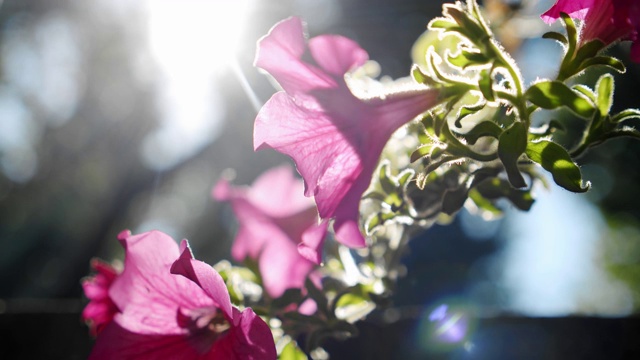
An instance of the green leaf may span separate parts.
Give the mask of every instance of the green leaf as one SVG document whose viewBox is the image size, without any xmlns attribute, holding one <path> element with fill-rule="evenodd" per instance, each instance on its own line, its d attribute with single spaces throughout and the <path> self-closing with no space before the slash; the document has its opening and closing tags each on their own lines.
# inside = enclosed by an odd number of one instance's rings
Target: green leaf
<svg viewBox="0 0 640 360">
<path fill-rule="evenodd" d="M 442 200 L 442 212 L 448 215 L 453 215 L 462 208 L 468 196 L 468 190 L 465 186 L 461 186 L 461 187 L 453 191 L 445 191 L 444 196 Z"/>
<path fill-rule="evenodd" d="M 536 139 L 547 136 L 552 134 L 556 131 L 559 130 L 563 131 L 566 130 L 563 124 L 558 121 L 559 120 L 551 119 L 548 124 L 544 124 L 537 128 L 530 128 L 529 131 L 530 139 Z"/>
<path fill-rule="evenodd" d="M 529 190 L 513 189 L 508 181 L 497 178 L 492 178 L 484 181 L 477 186 L 476 189 L 481 196 L 490 200 L 495 200 L 501 198 L 508 198 L 519 210 L 528 211 L 534 202 L 534 200 Z"/>
<path fill-rule="evenodd" d="M 428 75 L 424 73 L 418 65 L 414 64 L 411 70 L 411 73 L 414 80 L 418 83 L 427 85 L 434 86 L 438 83 Z"/>
<path fill-rule="evenodd" d="M 634 119 L 640 119 L 640 110 L 631 108 L 622 111 L 617 114 L 610 119 L 614 123 L 620 123 L 627 120 Z"/>
<path fill-rule="evenodd" d="M 613 98 L 614 80 L 612 74 L 605 74 L 601 76 L 596 84 L 597 104 L 601 116 L 604 117 L 608 115 L 610 110 L 613 103 Z"/>
<path fill-rule="evenodd" d="M 520 157 L 524 152 L 527 146 L 527 130 L 521 122 L 515 122 L 512 126 L 504 131 L 499 138 L 498 151 L 498 155 L 504 166 L 510 183 L 514 188 L 522 188 L 527 186 L 525 181 L 518 167 L 518 161 Z"/>
<path fill-rule="evenodd" d="M 489 101 L 494 101 L 495 98 L 492 86 L 493 82 L 491 74 L 493 69 L 485 69 L 480 72 L 478 81 L 478 85 L 481 92 L 485 98 Z"/>
<path fill-rule="evenodd" d="M 466 140 L 468 144 L 474 145 L 479 138 L 489 136 L 498 139 L 504 130 L 501 127 L 495 123 L 491 121 L 484 121 L 479 123 L 468 132 L 464 134 L 458 134 Z"/>
<path fill-rule="evenodd" d="M 563 35 L 557 32 L 548 32 L 544 34 L 543 34 L 542 38 L 546 39 L 550 39 L 555 40 L 559 42 L 564 45 L 566 45 L 569 43 L 568 42 L 567 38 Z"/>
<path fill-rule="evenodd" d="M 318 326 L 322 326 L 327 323 L 322 319 L 317 316 L 312 315 L 308 315 L 302 314 L 297 311 L 291 311 L 283 314 L 282 315 L 283 320 L 288 320 L 299 323 L 304 324 L 309 324 Z"/>
<path fill-rule="evenodd" d="M 449 56 L 448 59 L 449 63 L 462 69 L 472 66 L 485 66 L 490 60 L 483 54 L 477 51 L 472 51 L 468 49 L 461 49 L 456 56 Z"/>
<path fill-rule="evenodd" d="M 605 134 L 601 137 L 601 142 L 611 139 L 621 137 L 629 137 L 637 139 L 640 139 L 640 131 L 637 130 L 631 127 L 625 126 L 621 127 L 623 128 L 617 129 L 616 129 Z"/>
<path fill-rule="evenodd" d="M 448 18 L 438 17 L 432 20 L 428 25 L 428 29 L 433 30 L 455 31 L 456 32 L 460 31 L 460 26 L 454 21 Z"/>
<path fill-rule="evenodd" d="M 489 200 L 483 196 L 476 188 L 470 190 L 469 194 L 469 198 L 473 201 L 478 208 L 486 212 L 488 212 L 494 216 L 498 216 L 502 214 L 502 211 L 498 208 Z"/>
<path fill-rule="evenodd" d="M 594 56 L 596 57 L 589 58 L 583 61 L 580 65 L 578 72 L 588 68 L 589 67 L 599 65 L 606 66 L 615 70 L 620 73 L 626 73 L 626 68 L 622 62 L 612 57 L 606 56 Z"/>
<path fill-rule="evenodd" d="M 339 335 L 338 333 L 339 338 L 345 339 L 351 337 L 356 336 L 360 333 L 359 332 L 358 328 L 354 325 L 346 321 L 339 321 L 335 323 L 331 326 L 332 330 L 339 333 Z"/>
<path fill-rule="evenodd" d="M 459 128 L 463 125 L 461 125 L 461 120 L 467 116 L 476 113 L 484 108 L 486 104 L 484 101 L 481 101 L 476 104 L 472 105 L 466 105 L 461 107 L 457 116 L 457 118 L 455 122 L 455 126 Z"/>
<path fill-rule="evenodd" d="M 583 186 L 582 176 L 579 168 L 572 160 L 568 152 L 561 146 L 554 142 L 546 140 L 540 140 L 542 141 L 529 143 L 526 149 L 526 155 L 533 161 L 541 165 L 543 168 L 551 173 L 556 184 L 570 191 L 579 193 L 588 191 L 591 185 L 588 183 Z"/>
<path fill-rule="evenodd" d="M 354 305 L 357 305 L 367 301 L 367 299 L 361 295 L 352 293 L 348 293 L 341 296 L 336 303 L 336 308 Z"/>
<path fill-rule="evenodd" d="M 422 146 L 417 149 L 411 154 L 410 161 L 413 162 L 423 157 L 428 157 L 428 161 L 433 161 L 437 159 L 445 153 L 445 149 L 444 149 L 438 144 L 427 144 Z"/>
<path fill-rule="evenodd" d="M 577 91 L 582 94 L 586 96 L 588 99 L 594 103 L 596 103 L 596 96 L 592 89 L 585 85 L 581 84 L 577 84 L 572 86 L 573 90 Z"/>
<path fill-rule="evenodd" d="M 577 73 L 584 69 L 582 66 L 585 60 L 592 58 L 596 56 L 598 52 L 604 48 L 604 44 L 601 40 L 595 39 L 583 44 L 578 48 L 574 57 L 573 62 L 578 68 Z"/>
<path fill-rule="evenodd" d="M 309 358 L 305 354 L 297 345 L 294 340 L 286 344 L 279 356 L 278 360 L 306 360 Z"/>
<path fill-rule="evenodd" d="M 461 29 L 457 31 L 459 31 L 463 34 L 472 42 L 477 45 L 479 45 L 478 42 L 486 37 L 486 33 L 480 24 L 477 23 L 474 19 L 470 18 L 468 14 L 460 9 L 456 6 L 452 4 L 445 4 L 443 7 L 443 12 L 459 24 Z"/>
<path fill-rule="evenodd" d="M 381 186 L 383 190 L 386 194 L 390 194 L 396 191 L 398 185 L 390 175 L 390 165 L 388 161 L 382 164 L 379 168 L 378 178 Z"/>
<path fill-rule="evenodd" d="M 566 85 L 559 81 L 542 81 L 531 86 L 525 93 L 525 97 L 534 104 L 545 109 L 554 109 L 565 106 L 581 117 L 586 118 L 591 118 L 595 109 L 592 103 L 587 100 L 582 94 L 572 90 Z"/>
</svg>

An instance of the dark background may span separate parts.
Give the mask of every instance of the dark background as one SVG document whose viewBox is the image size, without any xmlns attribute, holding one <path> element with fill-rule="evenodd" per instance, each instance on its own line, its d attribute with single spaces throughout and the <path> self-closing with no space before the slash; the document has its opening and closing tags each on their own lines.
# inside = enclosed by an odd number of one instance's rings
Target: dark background
<svg viewBox="0 0 640 360">
<path fill-rule="evenodd" d="M 116 1 L 13 0 L 0 5 L 1 76 L 0 81 L 0 124 L 13 115 L 30 119 L 25 130 L 12 135 L 10 126 L 0 126 L 0 271 L 0 359 L 44 358 L 61 359 L 86 358 L 92 341 L 79 315 L 85 302 L 79 280 L 88 274 L 90 258 L 115 259 L 122 255 L 115 237 L 125 227 L 137 232 L 154 227 L 190 241 L 198 258 L 213 263 L 227 257 L 233 234 L 233 219 L 228 209 L 209 199 L 209 191 L 224 169 L 235 168 L 237 184 L 248 184 L 261 172 L 288 159 L 272 151 L 252 152 L 251 136 L 255 111 L 234 70 L 226 67 L 215 76 L 217 96 L 225 109 L 218 136 L 175 164 L 159 169 L 148 166 L 138 154 L 146 136 L 160 126 L 161 109 L 157 90 L 164 85 L 144 48 L 147 19 L 142 7 L 129 4 L 109 11 Z M 469 237 L 458 220 L 449 226 L 437 226 L 413 241 L 405 260 L 408 275 L 400 280 L 395 298 L 401 317 L 395 322 L 382 321 L 379 313 L 360 326 L 362 337 L 326 345 L 334 359 L 439 358 L 629 358 L 640 355 L 639 323 L 634 310 L 622 318 L 583 317 L 568 314 L 560 318 L 528 317 L 511 311 L 507 294 L 497 284 L 486 301 L 477 305 L 485 309 L 472 337 L 473 352 L 457 347 L 436 354 L 420 350 L 414 329 L 426 306 L 447 297 L 464 298 L 473 305 L 472 286 L 491 277 L 477 270 L 477 262 L 499 253 L 506 244 L 496 236 L 480 242 Z M 355 39 L 381 66 L 383 74 L 395 77 L 407 76 L 411 64 L 410 49 L 430 19 L 440 13 L 442 1 L 375 0 L 291 1 L 254 1 L 248 1 L 248 13 L 242 21 L 236 64 L 260 102 L 265 102 L 274 91 L 269 81 L 252 66 L 256 41 L 277 21 L 294 14 L 305 17 L 310 34 L 339 33 Z M 598 206 L 610 227 L 634 228 L 614 244 L 625 248 L 626 261 L 617 263 L 606 255 L 620 251 L 604 246 L 601 266 L 628 286 L 633 297 L 633 309 L 637 309 L 640 249 L 637 245 L 639 154 L 637 143 L 622 139 L 585 155 L 579 163 L 598 166 L 589 179 L 608 190 L 584 195 Z M 51 105 L 56 91 L 64 92 L 65 81 L 53 82 L 53 93 L 40 93 L 45 83 L 34 80 L 31 87 L 15 79 L 33 71 L 31 60 L 61 59 L 32 77 L 71 74 L 77 90 L 71 106 Z M 628 74 L 617 77 L 616 108 L 637 107 L 638 66 L 630 64 Z M 75 37 L 73 55 L 56 55 L 57 33 L 46 31 L 53 18 L 53 25 L 66 22 Z M 516 59 L 520 48 L 529 40 L 516 38 L 507 29 L 498 30 Z M 496 19 L 510 15 L 498 0 L 487 3 Z M 21 51 L 23 63 L 10 68 L 10 55 Z M 542 71 L 533 60 L 533 69 L 523 69 L 525 75 Z M 625 47 L 611 49 L 625 61 Z M 24 133 L 27 140 L 13 144 Z M 176 137 L 177 144 L 190 140 Z"/>
</svg>

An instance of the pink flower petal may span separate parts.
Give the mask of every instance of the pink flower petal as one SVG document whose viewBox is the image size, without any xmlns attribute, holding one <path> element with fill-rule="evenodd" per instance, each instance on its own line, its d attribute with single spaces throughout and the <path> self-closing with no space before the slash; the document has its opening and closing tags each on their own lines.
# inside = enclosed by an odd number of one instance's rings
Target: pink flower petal
<svg viewBox="0 0 640 360">
<path fill-rule="evenodd" d="M 309 41 L 309 49 L 314 59 L 322 69 L 332 76 L 340 78 L 349 71 L 364 64 L 369 58 L 367 52 L 361 48 L 357 43 L 350 39 L 340 36 L 327 35 L 313 38 Z M 336 56 L 328 56 L 325 54 L 332 54 Z"/>
<path fill-rule="evenodd" d="M 88 324 L 92 335 L 97 335 L 113 318 L 118 311 L 118 308 L 109 296 L 109 290 L 118 275 L 116 270 L 112 266 L 94 258 L 91 262 L 91 267 L 98 272 L 94 275 L 82 280 L 82 284 L 83 290 L 85 295 L 90 301 L 83 310 L 82 315 L 83 320 Z"/>
<path fill-rule="evenodd" d="M 318 88 L 329 88 L 335 86 L 335 81 L 316 67 L 299 61 L 306 50 L 305 37 L 302 22 L 299 18 L 293 17 L 280 22 L 271 29 L 269 33 L 258 42 L 258 49 L 254 65 L 265 70 L 275 78 L 285 91 L 291 94 L 295 94 L 299 101 L 303 102 L 307 96 L 308 91 Z"/>
<path fill-rule="evenodd" d="M 177 243 L 169 236 L 158 231 L 152 231 L 147 233 L 126 236 L 123 233 L 120 239 L 126 251 L 124 271 L 111 287 L 110 296 L 121 311 L 115 318 L 120 325 L 133 332 L 144 334 L 181 334 L 185 332 L 175 321 L 175 316 L 179 307 L 195 308 L 213 306 L 213 301 L 205 295 L 203 290 L 194 283 L 183 277 L 172 276 L 169 272 L 171 265 L 180 255 Z"/>
<path fill-rule="evenodd" d="M 416 116 L 437 104 L 440 92 L 433 89 L 386 94 L 384 98 L 364 100 L 353 96 L 344 79 L 345 73 L 364 63 L 369 56 L 354 41 L 335 35 L 320 36 L 309 40 L 309 50 L 318 66 L 302 60 L 304 37 L 301 22 L 298 18 L 290 18 L 277 24 L 259 44 L 256 65 L 263 68 L 281 84 L 286 92 L 278 92 L 263 106 L 256 119 L 254 129 L 254 150 L 272 148 L 293 158 L 297 168 L 305 182 L 305 196 L 314 196 L 320 217 L 324 219 L 335 218 L 334 228 L 337 240 L 350 247 L 363 247 L 366 243 L 359 229 L 359 203 L 362 195 L 369 185 L 383 148 L 393 132 Z M 311 250 L 318 244 L 302 244 L 299 249 L 308 257 L 316 257 Z"/>
<path fill-rule="evenodd" d="M 217 198 L 230 201 L 240 224 L 239 230 L 232 247 L 232 256 L 239 261 L 249 258 L 257 260 L 264 287 L 270 296 L 279 297 L 287 288 L 301 288 L 309 272 L 316 266 L 298 253 L 297 248 L 308 229 L 317 227 L 317 213 L 313 201 L 302 194 L 303 186 L 302 181 L 294 177 L 291 166 L 281 166 L 269 170 L 260 176 L 251 187 L 232 187 L 225 180 L 221 180 L 213 189 Z M 323 238 L 326 233 L 326 223 L 316 233 Z M 225 189 L 224 193 L 218 189 Z"/>
<path fill-rule="evenodd" d="M 170 270 L 171 274 L 181 275 L 192 281 L 200 287 L 214 302 L 216 307 L 221 308 L 228 318 L 232 314 L 230 297 L 224 281 L 220 275 L 210 266 L 203 262 L 193 259 L 193 256 L 186 240 L 182 240 L 181 247 L 184 249 L 180 256 L 171 266 Z"/>
<path fill-rule="evenodd" d="M 551 8 L 541 15 L 542 20 L 548 24 L 555 22 L 556 20 L 560 18 L 560 13 L 563 12 L 569 15 L 573 18 L 578 19 L 584 19 L 587 13 L 588 9 L 592 7 L 595 1 L 602 1 L 600 0 L 558 0 Z"/>
</svg>

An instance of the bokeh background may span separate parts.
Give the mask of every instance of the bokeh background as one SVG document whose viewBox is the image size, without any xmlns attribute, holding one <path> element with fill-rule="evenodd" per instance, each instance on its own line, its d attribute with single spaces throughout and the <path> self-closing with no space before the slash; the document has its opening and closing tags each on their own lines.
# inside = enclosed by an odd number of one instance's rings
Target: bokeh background
<svg viewBox="0 0 640 360">
<path fill-rule="evenodd" d="M 223 172 L 233 172 L 237 184 L 250 184 L 262 171 L 289 160 L 273 151 L 252 152 L 252 126 L 257 110 L 275 91 L 269 79 L 252 66 L 256 42 L 274 23 L 293 14 L 304 17 L 310 34 L 337 33 L 357 40 L 380 65 L 384 76 L 407 77 L 411 64 L 411 48 L 432 18 L 440 14 L 442 1 L 390 0 L 91 0 L 0 0 L 0 292 L 1 358 L 26 358 L 35 351 L 56 358 L 85 358 L 92 341 L 79 318 L 84 301 L 79 280 L 90 272 L 89 262 L 94 256 L 109 260 L 123 256 L 115 235 L 125 228 L 137 232 L 158 228 L 177 239 L 188 238 L 198 258 L 212 263 L 228 257 L 235 226 L 230 209 L 212 200 L 209 192 Z M 395 298 L 396 311 L 379 317 L 381 333 L 409 318 L 402 342 L 405 357 L 422 358 L 420 322 L 426 312 L 442 304 L 455 304 L 493 322 L 505 318 L 522 327 L 522 338 L 548 338 L 551 344 L 563 333 L 592 326 L 572 319 L 608 319 L 581 338 L 615 333 L 620 343 L 610 342 L 612 349 L 634 343 L 638 329 L 636 316 L 640 302 L 640 146 L 635 141 L 619 140 L 602 145 L 579 160 L 586 178 L 594 187 L 587 195 L 575 195 L 558 188 L 538 191 L 538 200 L 529 214 L 507 209 L 506 217 L 489 223 L 465 211 L 449 226 L 436 226 L 413 240 L 404 261 L 408 274 L 400 280 Z M 553 76 L 560 57 L 560 46 L 539 36 L 550 29 L 537 17 L 553 3 L 547 0 L 490 0 L 484 2 L 504 44 L 521 67 L 526 81 Z M 627 73 L 616 77 L 615 109 L 640 106 L 637 90 L 640 68 L 628 62 L 628 44 L 622 44 L 609 50 L 629 65 Z M 468 341 L 463 347 L 437 356 L 481 356 L 482 343 Z M 564 328 L 534 323 L 533 336 L 528 324 L 547 317 L 567 322 Z M 334 345 L 336 353 L 348 351 L 343 343 Z M 381 354 L 361 354 L 362 358 L 383 358 Z M 526 345 L 514 354 L 528 354 Z"/>
</svg>

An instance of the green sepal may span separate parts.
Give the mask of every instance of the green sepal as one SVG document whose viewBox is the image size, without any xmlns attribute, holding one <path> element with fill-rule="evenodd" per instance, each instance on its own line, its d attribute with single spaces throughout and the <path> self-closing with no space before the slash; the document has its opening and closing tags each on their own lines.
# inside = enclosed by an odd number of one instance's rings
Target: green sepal
<svg viewBox="0 0 640 360">
<path fill-rule="evenodd" d="M 578 32 L 575 23 L 571 17 L 567 13 L 561 12 L 560 15 L 566 31 L 567 33 L 567 45 L 568 47 L 566 56 L 572 59 L 574 51 L 577 45 L 578 36 Z"/>
<path fill-rule="evenodd" d="M 504 166 L 509 181 L 514 188 L 525 188 L 527 185 L 518 167 L 518 161 L 521 155 L 524 153 L 527 146 L 527 130 L 521 122 L 515 122 L 512 126 L 504 131 L 499 138 L 498 151 L 498 155 Z"/>
<path fill-rule="evenodd" d="M 590 187 L 590 183 L 583 184 L 581 172 L 578 166 L 572 160 L 568 152 L 561 146 L 554 142 L 546 140 L 528 143 L 526 150 L 526 155 L 533 161 L 541 165 L 543 168 L 551 173 L 556 184 L 572 192 L 580 193 L 588 191 Z"/>
<path fill-rule="evenodd" d="M 568 43 L 568 41 L 566 37 L 560 33 L 551 31 L 553 32 L 548 32 L 544 34 L 543 34 L 542 38 L 555 40 L 562 44 L 566 46 Z"/>
<path fill-rule="evenodd" d="M 571 110 L 576 114 L 584 118 L 591 118 L 595 110 L 594 105 L 581 94 L 573 90 L 563 83 L 559 81 L 542 81 L 531 86 L 525 93 L 525 97 L 534 104 L 545 109 L 554 109 L 565 106 Z"/>
</svg>

